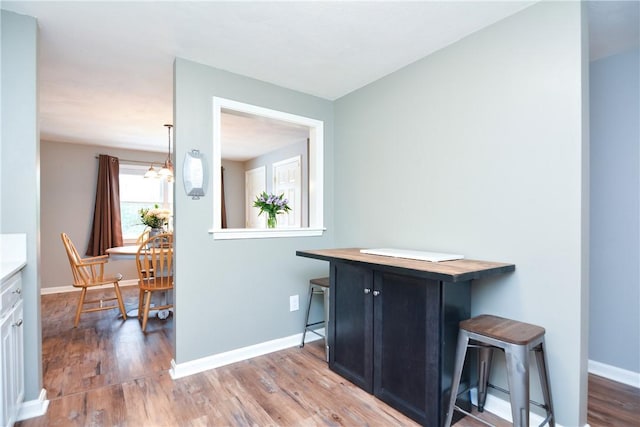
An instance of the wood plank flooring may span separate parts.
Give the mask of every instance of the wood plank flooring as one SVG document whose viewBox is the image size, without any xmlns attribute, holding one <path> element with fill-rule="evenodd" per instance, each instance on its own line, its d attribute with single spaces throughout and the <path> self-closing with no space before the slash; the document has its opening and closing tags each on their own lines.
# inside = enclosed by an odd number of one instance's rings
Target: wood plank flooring
<svg viewBox="0 0 640 427">
<path fill-rule="evenodd" d="M 147 334 L 143 334 L 136 318 L 121 321 L 116 310 L 84 314 L 77 329 L 72 328 L 77 293 L 42 296 L 43 374 L 50 405 L 46 415 L 17 423 L 20 427 L 43 426 L 387 426 L 417 426 L 413 421 L 352 384 L 328 369 L 321 342 L 309 343 L 303 350 L 296 347 L 172 381 L 168 373 L 173 347 L 172 317 L 166 320 L 150 319 Z M 620 387 L 615 383 L 590 377 L 589 422 L 593 426 L 640 426 L 638 420 L 640 395 L 637 389 Z M 122 291 L 128 311 L 137 306 L 137 287 L 125 287 Z M 481 417 L 499 426 L 511 424 L 486 412 Z M 457 423 L 456 427 L 478 427 L 483 425 L 468 417 Z"/>
<path fill-rule="evenodd" d="M 605 378 L 594 375 L 589 375 L 588 414 L 588 422 L 591 427 L 603 426 L 618 427 L 623 427 L 640 426 L 640 389 L 612 381 Z"/>
</svg>

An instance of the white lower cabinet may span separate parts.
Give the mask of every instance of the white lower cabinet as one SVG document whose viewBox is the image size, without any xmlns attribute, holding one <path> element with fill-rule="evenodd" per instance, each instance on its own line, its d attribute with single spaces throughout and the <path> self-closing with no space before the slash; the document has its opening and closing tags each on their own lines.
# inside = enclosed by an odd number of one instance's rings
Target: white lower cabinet
<svg viewBox="0 0 640 427">
<path fill-rule="evenodd" d="M 23 353 L 24 349 L 23 340 L 24 331 L 23 322 L 23 302 L 21 294 L 22 288 L 20 272 L 2 282 L 2 291 L 1 295 L 2 303 L 0 311 L 0 426 L 12 426 L 15 422 L 24 398 L 24 376 Z"/>
</svg>

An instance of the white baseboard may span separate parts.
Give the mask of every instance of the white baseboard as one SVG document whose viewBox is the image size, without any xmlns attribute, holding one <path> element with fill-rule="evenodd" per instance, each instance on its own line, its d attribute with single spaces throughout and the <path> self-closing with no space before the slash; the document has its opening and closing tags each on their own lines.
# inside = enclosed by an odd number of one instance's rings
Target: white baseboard
<svg viewBox="0 0 640 427">
<path fill-rule="evenodd" d="M 50 287 L 41 288 L 40 293 L 42 295 L 55 294 L 60 293 L 73 292 L 80 291 L 81 288 L 76 287 L 69 285 L 70 286 Z M 138 284 L 138 279 L 129 279 L 127 280 L 121 280 L 119 283 L 120 287 L 133 286 Z M 90 289 L 106 289 L 112 287 L 112 285 L 103 285 L 99 286 L 93 287 Z"/>
<path fill-rule="evenodd" d="M 187 362 L 178 364 L 173 359 L 171 362 L 171 368 L 169 372 L 172 379 L 176 379 L 191 375 L 208 370 L 267 354 L 300 345 L 302 337 L 302 333 L 237 349 L 223 353 L 213 355 Z M 315 341 L 321 339 L 318 335 L 308 333 L 305 338 L 305 343 Z M 319 328 L 317 332 L 324 333 L 324 328 Z"/>
<path fill-rule="evenodd" d="M 484 410 L 493 414 L 511 423 L 512 423 L 512 418 L 510 402 L 501 398 L 491 394 L 487 394 Z M 530 411 L 530 426 L 540 425 L 544 421 L 544 417 Z M 477 388 L 470 389 L 472 404 L 477 406 Z M 564 427 L 556 421 L 556 427 Z M 590 427 L 586 423 L 584 427 Z"/>
<path fill-rule="evenodd" d="M 604 377 L 611 380 L 631 386 L 636 388 L 640 388 L 640 372 L 635 372 L 627 370 L 595 361 L 589 359 L 588 364 L 588 372 L 592 374 Z"/>
<path fill-rule="evenodd" d="M 47 393 L 45 389 L 42 389 L 38 397 L 38 399 L 29 401 L 23 402 L 18 413 L 16 421 L 21 421 L 27 419 L 41 416 L 46 414 L 48 408 L 49 402 L 46 398 Z"/>
</svg>

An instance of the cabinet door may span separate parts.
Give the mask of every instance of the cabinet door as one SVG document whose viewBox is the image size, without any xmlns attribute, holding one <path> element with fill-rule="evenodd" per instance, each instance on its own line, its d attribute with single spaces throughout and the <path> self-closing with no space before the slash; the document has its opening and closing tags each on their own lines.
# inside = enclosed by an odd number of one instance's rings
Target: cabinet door
<svg viewBox="0 0 640 427">
<path fill-rule="evenodd" d="M 440 375 L 440 283 L 436 281 L 389 273 L 376 272 L 374 278 L 374 394 L 382 400 L 424 425 L 439 425 Z"/>
<path fill-rule="evenodd" d="M 11 333 L 12 329 L 13 319 L 11 313 L 3 318 L 0 324 L 0 415 L 0 425 L 4 426 L 8 425 L 11 417 L 11 412 L 13 397 L 13 374 L 12 370 L 13 358 L 13 337 Z"/>
<path fill-rule="evenodd" d="M 351 264 L 337 262 L 332 264 L 332 290 L 330 296 L 330 333 L 329 337 L 330 353 L 330 368 L 368 392 L 372 393 L 373 389 L 372 377 L 373 373 L 372 361 L 373 339 L 372 322 L 373 312 L 372 290 L 373 280 L 371 270 L 355 266 Z"/>
<path fill-rule="evenodd" d="M 1 385 L 0 394 L 0 426 L 12 425 L 15 421 L 24 397 L 23 341 L 23 329 L 22 325 L 23 307 L 21 299 L 4 319 L 0 325 L 0 381 Z"/>
<path fill-rule="evenodd" d="M 14 310 L 11 335 L 12 334 L 13 339 L 13 364 L 14 390 L 13 402 L 14 406 L 14 416 L 17 416 L 24 399 L 24 337 L 23 314 L 23 300 L 21 299 L 16 306 Z"/>
</svg>

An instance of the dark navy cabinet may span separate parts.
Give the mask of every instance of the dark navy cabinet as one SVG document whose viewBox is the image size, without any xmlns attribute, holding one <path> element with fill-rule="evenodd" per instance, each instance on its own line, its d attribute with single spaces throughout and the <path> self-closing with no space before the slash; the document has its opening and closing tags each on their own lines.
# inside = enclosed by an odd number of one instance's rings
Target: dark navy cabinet
<svg viewBox="0 0 640 427">
<path fill-rule="evenodd" d="M 396 260 L 378 256 L 361 254 L 357 249 L 329 249 L 331 250 L 299 251 L 297 255 L 329 261 L 331 286 L 328 337 L 330 351 L 329 368 L 423 425 L 440 426 L 444 421 L 455 357 L 455 348 L 459 322 L 470 317 L 472 279 L 514 270 L 513 264 L 490 263 L 477 261 L 452 261 L 448 263 L 431 263 L 422 261 Z"/>
</svg>

